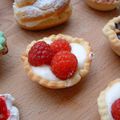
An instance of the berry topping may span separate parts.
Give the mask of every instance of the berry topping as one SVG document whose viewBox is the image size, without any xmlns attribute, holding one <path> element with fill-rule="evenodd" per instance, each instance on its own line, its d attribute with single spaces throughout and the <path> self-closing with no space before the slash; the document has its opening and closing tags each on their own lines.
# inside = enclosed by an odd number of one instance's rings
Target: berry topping
<svg viewBox="0 0 120 120">
<path fill-rule="evenodd" d="M 115 120 L 120 120 L 120 99 L 116 100 L 112 105 L 112 115 Z"/>
<path fill-rule="evenodd" d="M 51 62 L 51 58 L 52 60 L 53 55 L 52 51 L 49 45 L 46 43 L 42 41 L 35 43 L 32 47 L 28 54 L 28 60 L 31 65 L 35 66 L 39 66 L 45 64 L 50 64 Z"/>
<path fill-rule="evenodd" d="M 64 51 L 71 51 L 71 45 L 70 47 L 69 42 L 63 39 L 59 39 L 55 40 L 51 45 L 51 48 L 55 55 L 57 52 Z"/>
<path fill-rule="evenodd" d="M 51 63 L 51 67 L 52 71 L 56 76 L 62 80 L 65 80 L 72 77 L 75 73 L 77 69 L 78 62 L 76 58 L 76 56 L 71 53 L 67 51 L 60 51 L 62 52 L 58 52 L 53 58 Z"/>
<path fill-rule="evenodd" d="M 4 97 L 0 97 L 0 120 L 7 120 L 9 116 L 10 115 L 8 110 L 7 109 L 6 103 L 5 102 L 5 98 Z"/>
</svg>

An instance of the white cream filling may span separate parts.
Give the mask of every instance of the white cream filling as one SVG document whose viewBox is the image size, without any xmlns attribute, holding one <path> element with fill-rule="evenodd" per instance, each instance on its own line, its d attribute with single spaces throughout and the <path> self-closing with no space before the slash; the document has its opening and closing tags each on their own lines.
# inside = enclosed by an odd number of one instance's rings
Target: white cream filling
<svg viewBox="0 0 120 120">
<path fill-rule="evenodd" d="M 112 108 L 111 110 L 112 105 L 116 100 L 120 98 L 120 83 L 118 83 L 114 84 L 111 88 L 110 86 L 110 89 L 107 90 L 105 99 L 108 109 L 108 111 L 110 118 L 108 119 L 113 120 L 114 120 L 111 113 Z"/>
<path fill-rule="evenodd" d="M 19 113 L 18 109 L 14 106 L 13 105 L 14 98 L 9 94 L 0 94 L 0 96 L 4 96 L 6 100 L 7 109 L 10 111 L 10 118 L 9 116 L 8 120 L 19 120 Z"/>
<path fill-rule="evenodd" d="M 76 57 L 78 61 L 78 69 L 83 68 L 85 62 L 87 58 L 87 53 L 85 49 L 82 45 L 76 43 L 72 43 L 70 44 L 71 48 L 71 51 Z M 60 79 L 56 77 L 53 73 L 50 68 L 50 66 L 46 65 L 42 65 L 44 66 L 36 67 L 32 66 L 32 71 L 39 76 L 40 76 L 45 79 L 50 80 L 60 80 Z M 52 42 L 49 38 L 49 41 L 48 38 L 44 38 L 44 41 L 48 43 L 49 44 L 53 43 Z M 79 73 L 77 73 L 76 75 L 77 77 Z"/>
</svg>

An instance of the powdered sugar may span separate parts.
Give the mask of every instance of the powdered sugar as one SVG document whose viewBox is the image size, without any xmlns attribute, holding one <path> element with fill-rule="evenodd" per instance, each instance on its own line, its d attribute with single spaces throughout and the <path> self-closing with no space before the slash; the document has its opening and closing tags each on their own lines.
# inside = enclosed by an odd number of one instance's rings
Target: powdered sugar
<svg viewBox="0 0 120 120">
<path fill-rule="evenodd" d="M 20 18 L 30 18 L 35 17 L 42 16 L 49 13 L 54 12 L 58 9 L 65 4 L 66 4 L 70 1 L 68 0 L 36 0 L 36 2 L 35 2 L 31 5 L 20 7 L 18 7 L 16 2 L 14 2 L 13 6 L 15 14 L 19 14 L 17 16 Z M 23 0 L 19 0 L 21 1 Z"/>
</svg>

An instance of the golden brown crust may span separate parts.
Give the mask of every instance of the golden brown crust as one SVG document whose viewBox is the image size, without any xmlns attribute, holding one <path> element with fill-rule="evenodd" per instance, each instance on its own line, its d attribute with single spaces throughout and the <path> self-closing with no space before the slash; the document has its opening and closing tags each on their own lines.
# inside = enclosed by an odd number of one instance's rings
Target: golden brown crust
<svg viewBox="0 0 120 120">
<path fill-rule="evenodd" d="M 117 32 L 115 27 L 115 23 L 119 23 L 120 21 L 120 16 L 116 17 L 111 20 L 107 23 L 103 29 L 103 33 L 104 33 L 106 37 L 107 35 L 108 40 L 109 39 L 111 47 L 116 54 L 120 56 L 120 41 L 117 36 Z"/>
<path fill-rule="evenodd" d="M 106 11 L 112 10 L 116 8 L 117 8 L 118 4 L 119 3 L 113 3 L 109 4 L 105 3 L 97 3 L 96 1 L 90 0 L 86 0 L 86 3 L 92 8 L 97 9 L 95 10 Z"/>
<path fill-rule="evenodd" d="M 21 2 L 17 2 L 17 0 L 14 1 L 16 1 L 16 5 L 19 7 L 23 7 L 26 6 L 31 5 L 37 0 L 30 0 L 26 1 L 28 0 L 24 0 Z"/>
<path fill-rule="evenodd" d="M 22 56 L 22 60 L 24 64 L 24 68 L 26 71 L 30 79 L 37 82 L 43 86 L 54 89 L 57 89 L 69 87 L 74 85 L 78 83 L 81 79 L 81 77 L 84 77 L 89 71 L 90 66 L 91 62 L 90 54 L 91 52 L 91 48 L 88 42 L 82 39 L 78 38 L 73 38 L 70 36 L 60 34 L 58 35 L 51 35 L 49 38 L 52 40 L 54 40 L 58 38 L 62 38 L 61 37 L 66 39 L 67 40 L 71 43 L 73 42 L 78 43 L 84 46 L 86 50 L 87 54 L 87 58 L 83 68 L 82 69 L 78 69 L 78 70 L 74 76 L 68 80 L 65 81 L 59 80 L 50 81 L 42 78 L 39 76 L 33 73 L 30 65 L 28 62 L 28 58 L 27 55 L 30 49 L 37 41 L 34 41 L 29 45 L 28 46 L 25 53 Z M 42 41 L 44 40 L 44 38 L 39 41 L 43 40 Z"/>
<path fill-rule="evenodd" d="M 37 24 L 37 25 L 32 27 L 28 27 L 24 25 L 23 26 L 24 22 L 18 21 L 17 21 L 22 28 L 29 30 L 41 30 L 50 28 L 61 24 L 66 22 L 69 18 L 70 17 L 72 12 L 71 7 L 69 7 L 64 13 L 60 13 L 62 14 L 58 16 L 59 15 L 55 14 L 49 18 L 44 18 L 44 20 L 42 19 L 42 23 L 41 21 L 40 19 L 39 22 L 41 22 L 41 23 Z"/>
<path fill-rule="evenodd" d="M 107 106 L 106 107 L 105 97 L 106 91 L 107 91 L 116 83 L 120 82 L 120 79 L 117 79 L 109 83 L 108 87 L 100 93 L 100 94 L 97 100 L 98 108 L 99 113 L 101 118 L 101 120 L 110 120 L 110 119 Z"/>
<path fill-rule="evenodd" d="M 48 13 L 41 16 L 35 17 L 30 17 L 32 18 L 29 17 L 20 19 L 21 22 L 29 22 L 33 21 L 31 22 L 36 21 L 46 19 L 52 16 L 60 16 L 64 11 L 65 13 L 66 9 L 68 9 L 70 7 L 69 4 L 66 4 L 60 7 L 60 8 L 55 10 L 55 12 Z M 16 16 L 18 16 L 23 13 L 17 13 Z"/>
</svg>

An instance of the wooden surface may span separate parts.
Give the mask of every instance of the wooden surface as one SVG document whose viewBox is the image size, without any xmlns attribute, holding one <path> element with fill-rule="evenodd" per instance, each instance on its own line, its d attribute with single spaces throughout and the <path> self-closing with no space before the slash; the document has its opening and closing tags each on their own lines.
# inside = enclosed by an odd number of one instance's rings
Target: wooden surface
<svg viewBox="0 0 120 120">
<path fill-rule="evenodd" d="M 9 93 L 13 94 L 16 99 L 16 104 L 20 110 L 20 116 L 21 120 L 100 120 L 97 110 L 97 106 L 96 101 L 100 91 L 103 90 L 110 81 L 120 77 L 120 58 L 114 54 L 110 47 L 108 42 L 104 36 L 101 30 L 107 21 L 113 17 L 119 15 L 119 11 L 105 12 L 98 12 L 93 10 L 86 6 L 83 0 L 72 0 L 73 10 L 73 14 L 70 20 L 67 24 L 53 28 L 44 31 L 34 32 L 27 31 L 22 29 L 17 25 L 13 16 L 12 6 L 13 0 L 0 0 L 0 30 L 5 31 L 8 41 L 9 53 L 0 60 L 0 93 Z M 73 36 L 82 37 L 89 41 L 91 44 L 95 55 L 89 75 L 78 84 L 72 88 L 60 90 L 52 90 L 44 88 L 37 84 L 29 80 L 23 69 L 22 63 L 20 59 L 20 54 L 24 51 L 26 47 L 32 40 L 37 39 L 53 34 L 57 34 L 58 33 L 63 33 L 68 34 Z"/>
</svg>

